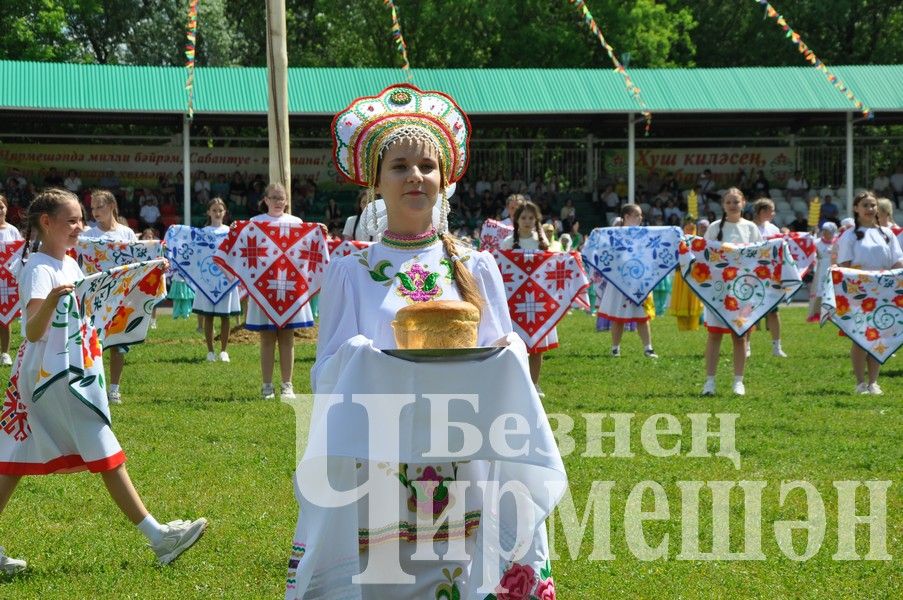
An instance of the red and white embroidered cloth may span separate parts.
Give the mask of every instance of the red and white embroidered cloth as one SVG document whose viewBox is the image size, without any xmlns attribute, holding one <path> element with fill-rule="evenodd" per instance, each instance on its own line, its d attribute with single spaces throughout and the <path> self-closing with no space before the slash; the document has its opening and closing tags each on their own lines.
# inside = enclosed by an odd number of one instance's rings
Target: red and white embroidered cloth
<svg viewBox="0 0 903 600">
<path fill-rule="evenodd" d="M 20 266 L 21 250 L 24 245 L 23 240 L 8 242 L 0 242 L 0 323 L 7 327 L 19 314 L 19 303 L 18 284 L 16 274 Z"/>
<path fill-rule="evenodd" d="M 356 251 L 369 247 L 373 242 L 351 240 L 331 239 L 328 242 L 330 261 L 340 257 L 348 255 Z"/>
<path fill-rule="evenodd" d="M 774 239 L 783 238 L 787 243 L 791 256 L 796 264 L 797 268 L 801 277 L 805 277 L 815 263 L 817 250 L 816 245 L 816 237 L 809 233 L 801 232 L 791 232 L 791 233 L 769 236 L 765 239 Z"/>
<path fill-rule="evenodd" d="M 214 262 L 239 279 L 246 287 L 250 296 L 279 328 L 284 326 L 310 299 L 319 290 L 326 264 L 329 260 L 329 250 L 320 225 L 316 223 L 304 223 L 237 221 L 214 255 Z"/>
<path fill-rule="evenodd" d="M 480 249 L 490 251 L 497 250 L 504 239 L 513 233 L 513 227 L 492 219 L 486 219 L 483 224 L 480 236 Z"/>
<path fill-rule="evenodd" d="M 539 343 L 557 324 L 570 308 L 571 304 L 587 290 L 589 282 L 578 260 L 571 254 L 555 252 L 524 250 L 497 250 L 492 253 L 496 259 L 505 285 L 510 315 L 515 330 L 525 342 L 530 352 L 536 349 Z"/>
</svg>

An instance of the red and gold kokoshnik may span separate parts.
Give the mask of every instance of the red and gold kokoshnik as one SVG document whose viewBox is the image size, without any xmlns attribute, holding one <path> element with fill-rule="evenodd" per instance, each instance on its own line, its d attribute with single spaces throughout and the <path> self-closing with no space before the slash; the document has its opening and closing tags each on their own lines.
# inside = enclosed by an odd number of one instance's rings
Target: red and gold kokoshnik
<svg viewBox="0 0 903 600">
<path fill-rule="evenodd" d="M 386 88 L 379 95 L 359 98 L 335 116 L 332 125 L 335 164 L 340 173 L 352 182 L 369 188 L 374 182 L 378 160 L 387 142 L 404 130 L 416 132 L 415 137 L 427 138 L 436 145 L 441 158 L 443 173 L 446 183 L 454 183 L 464 176 L 469 158 L 469 140 L 470 124 L 468 118 L 451 97 L 439 91 L 423 91 L 410 84 L 398 84 Z"/>
</svg>

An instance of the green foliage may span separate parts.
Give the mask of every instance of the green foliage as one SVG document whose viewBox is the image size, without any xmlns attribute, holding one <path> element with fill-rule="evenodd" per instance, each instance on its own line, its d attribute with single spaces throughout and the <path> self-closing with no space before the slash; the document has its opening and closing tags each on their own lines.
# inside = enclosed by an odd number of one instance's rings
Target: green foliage
<svg viewBox="0 0 903 600">
<path fill-rule="evenodd" d="M 578 11 L 565 0 L 396 0 L 398 12 L 413 68 L 569 68 L 609 67 L 612 63 L 596 38 L 587 30 Z M 750 1 L 686 0 L 594 0 L 587 3 L 606 38 L 624 62 L 636 67 L 784 65 L 804 65 L 802 57 L 761 7 Z M 0 5 L 0 58 L 178 66 L 183 64 L 187 0 L 24 0 Z M 394 67 L 402 65 L 392 39 L 390 13 L 380 0 L 286 0 L 288 61 L 293 66 L 328 67 Z M 873 63 L 892 64 L 903 61 L 903 37 L 895 34 L 903 28 L 903 1 L 881 2 L 874 0 L 827 0 L 779 3 L 776 7 L 827 64 Z M 204 0 L 199 7 L 197 62 L 203 66 L 264 66 L 266 62 L 266 4 L 258 0 Z"/>
<path fill-rule="evenodd" d="M 898 0 L 887 2 L 871 0 L 819 0 L 815 1 L 773 2 L 774 6 L 815 53 L 828 64 L 899 64 L 903 59 L 903 37 L 891 32 L 899 32 L 903 26 L 903 3 Z M 720 0 L 699 0 L 687 4 L 692 7 L 693 17 L 698 24 L 694 37 L 697 45 L 696 63 L 704 67 L 757 66 L 800 66 L 808 64 L 773 19 L 766 17 L 764 9 L 747 0 L 740 2 L 724 2 Z"/>
<path fill-rule="evenodd" d="M 57 2 L 50 0 L 21 0 L 0 3 L 0 59 L 47 61 L 68 61 L 77 59 L 77 44 L 63 33 L 66 18 L 65 9 Z"/>
</svg>

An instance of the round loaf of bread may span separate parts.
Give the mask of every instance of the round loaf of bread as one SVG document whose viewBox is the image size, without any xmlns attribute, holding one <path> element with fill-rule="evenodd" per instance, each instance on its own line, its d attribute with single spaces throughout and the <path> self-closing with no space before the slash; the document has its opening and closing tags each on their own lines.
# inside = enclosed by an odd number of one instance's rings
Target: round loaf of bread
<svg viewBox="0 0 903 600">
<path fill-rule="evenodd" d="M 397 346 L 401 349 L 446 349 L 475 347 L 477 343 L 477 333 L 480 316 L 479 310 L 472 303 L 460 301 L 430 301 L 410 305 L 398 310 L 392 324 Z"/>
</svg>

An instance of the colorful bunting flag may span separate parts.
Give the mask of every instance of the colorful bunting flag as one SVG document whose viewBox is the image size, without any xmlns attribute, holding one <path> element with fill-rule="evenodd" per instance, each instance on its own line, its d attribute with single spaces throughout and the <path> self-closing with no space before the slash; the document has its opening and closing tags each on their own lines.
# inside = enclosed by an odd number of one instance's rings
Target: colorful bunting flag
<svg viewBox="0 0 903 600">
<path fill-rule="evenodd" d="M 615 67 L 615 70 L 624 77 L 625 85 L 631 96 L 636 100 L 639 105 L 646 124 L 645 129 L 646 136 L 650 133 L 652 116 L 650 111 L 647 108 L 640 94 L 641 90 L 633 81 L 622 64 L 618 59 L 612 46 L 608 44 L 601 30 L 594 19 L 587 6 L 584 0 L 569 0 L 582 14 L 584 22 L 589 29 L 591 33 L 597 37 L 604 48 Z"/>
<path fill-rule="evenodd" d="M 392 20 L 392 36 L 397 50 L 401 55 L 403 63 L 402 69 L 406 74 L 406 79 L 411 82 L 414 79 L 407 53 L 407 46 L 403 36 L 394 0 L 384 0 L 384 5 L 390 8 Z"/>
<path fill-rule="evenodd" d="M 189 0 L 188 19 L 186 38 L 187 38 L 185 49 L 187 75 L 186 80 L 185 88 L 187 92 L 187 111 L 189 119 L 193 118 L 193 97 L 196 50 L 196 44 L 198 5 L 199 0 Z"/>
<path fill-rule="evenodd" d="M 774 19 L 803 56 L 805 60 L 822 72 L 833 86 L 844 94 L 863 115 L 866 119 L 872 119 L 874 116 L 869 108 L 862 103 L 837 76 L 833 74 L 806 44 L 802 41 L 801 36 L 792 29 L 784 17 L 766 0 L 753 0 L 764 7 L 767 17 Z"/>
</svg>

